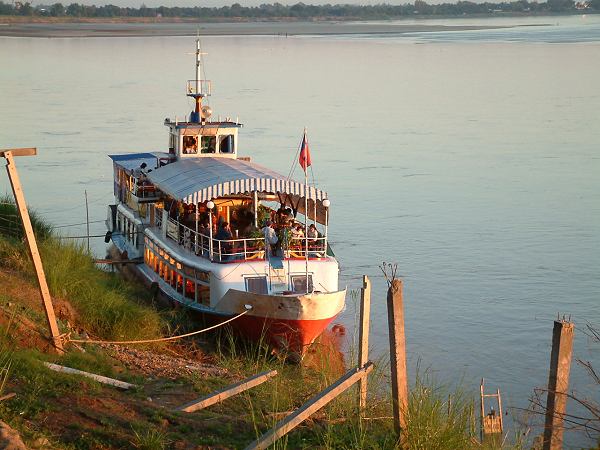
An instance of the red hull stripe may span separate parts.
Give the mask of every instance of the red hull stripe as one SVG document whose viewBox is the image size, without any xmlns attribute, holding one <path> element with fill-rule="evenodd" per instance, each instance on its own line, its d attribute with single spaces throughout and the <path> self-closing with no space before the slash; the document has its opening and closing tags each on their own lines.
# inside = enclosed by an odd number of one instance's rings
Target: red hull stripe
<svg viewBox="0 0 600 450">
<path fill-rule="evenodd" d="M 279 348 L 287 348 L 288 350 L 302 354 L 308 345 L 309 345 L 322 333 L 329 324 L 333 321 L 334 317 L 316 320 L 289 320 L 279 319 L 275 320 L 246 315 L 235 321 L 234 326 L 238 329 L 246 336 L 253 340 L 258 340 L 264 337 L 271 344 Z"/>
</svg>

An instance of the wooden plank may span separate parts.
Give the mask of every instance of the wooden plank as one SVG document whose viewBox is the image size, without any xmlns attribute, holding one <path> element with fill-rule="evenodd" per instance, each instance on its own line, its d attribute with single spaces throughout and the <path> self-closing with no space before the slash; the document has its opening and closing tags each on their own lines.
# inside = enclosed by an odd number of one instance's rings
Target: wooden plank
<svg viewBox="0 0 600 450">
<path fill-rule="evenodd" d="M 265 449 L 289 432 L 317 411 L 333 400 L 363 377 L 372 371 L 373 367 L 373 363 L 369 361 L 365 366 L 351 370 L 326 389 L 311 399 L 293 413 L 277 423 L 274 427 L 258 439 L 247 446 L 245 450 L 260 450 Z"/>
<path fill-rule="evenodd" d="M 177 411 L 188 412 L 193 412 L 207 407 L 220 402 L 231 397 L 263 383 L 279 373 L 275 370 L 274 370 L 264 372 L 232 385 L 201 398 L 188 403 L 178 408 Z"/>
<path fill-rule="evenodd" d="M 5 395 L 1 396 L 0 397 L 0 402 L 3 401 L 10 399 L 16 396 L 16 393 L 12 392 Z"/>
<path fill-rule="evenodd" d="M 15 148 L 13 149 L 0 149 L 0 157 L 5 157 L 5 153 L 10 152 L 13 157 L 16 156 L 34 156 L 38 153 L 36 148 Z"/>
<path fill-rule="evenodd" d="M 90 373 L 83 371 L 75 369 L 70 368 L 52 363 L 44 362 L 44 365 L 50 369 L 58 372 L 79 375 L 92 379 L 101 383 L 117 387 L 123 389 L 128 389 L 136 387 L 136 385 L 125 382 L 107 377 Z"/>
<path fill-rule="evenodd" d="M 7 149 L 3 154 L 7 161 L 7 169 L 16 204 L 22 221 L 29 250 L 34 266 L 42 299 L 51 336 L 54 346 L 59 353 L 63 353 L 63 348 L 50 294 L 37 244 L 27 208 L 24 195 L 15 163 L 12 151 Z M 19 150 L 29 150 L 27 149 L 16 149 Z"/>
<path fill-rule="evenodd" d="M 388 289 L 387 299 L 389 334 L 390 344 L 390 356 L 393 410 L 395 431 L 399 435 L 406 425 L 405 418 L 408 405 L 408 391 L 405 342 L 402 284 L 401 280 L 393 279 Z"/>
<path fill-rule="evenodd" d="M 572 355 L 572 349 L 574 334 L 574 324 L 564 320 L 554 321 L 550 368 L 546 408 L 546 413 L 543 443 L 543 450 L 558 450 L 562 449 L 563 443 L 563 434 L 564 430 L 563 421 L 566 410 L 567 396 Z"/>
<path fill-rule="evenodd" d="M 107 259 L 96 259 L 93 261 L 97 264 L 117 265 L 120 264 L 139 264 L 143 262 L 143 258 L 136 258 L 134 259 L 121 260 Z"/>
<path fill-rule="evenodd" d="M 360 316 L 359 341 L 359 367 L 363 367 L 368 361 L 370 317 L 370 309 L 371 283 L 367 275 L 363 275 L 363 285 L 361 293 Z M 361 411 L 365 410 L 367 398 L 367 378 L 366 376 L 359 380 L 359 407 Z"/>
</svg>

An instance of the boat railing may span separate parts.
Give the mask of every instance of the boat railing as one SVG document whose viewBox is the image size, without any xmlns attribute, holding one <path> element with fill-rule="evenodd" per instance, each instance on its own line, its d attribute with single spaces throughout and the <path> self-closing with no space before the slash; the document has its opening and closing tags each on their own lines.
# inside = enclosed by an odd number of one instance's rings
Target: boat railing
<svg viewBox="0 0 600 450">
<path fill-rule="evenodd" d="M 215 262 L 225 263 L 249 260 L 263 260 L 265 257 L 265 241 L 264 237 L 256 238 L 246 238 L 225 240 L 213 239 L 206 235 L 182 224 L 175 219 L 169 218 L 167 226 L 167 236 L 175 241 L 184 248 L 198 255 L 209 259 Z"/>
<path fill-rule="evenodd" d="M 305 259 L 308 250 L 308 258 L 318 258 L 325 257 L 327 249 L 326 247 L 327 241 L 325 237 L 309 238 L 307 239 L 303 237 L 292 237 L 287 245 L 288 246 L 283 245 L 283 251 L 286 258 L 293 259 Z"/>
<path fill-rule="evenodd" d="M 210 96 L 212 87 L 210 80 L 187 80 L 186 93 L 189 95 L 197 95 Z"/>
<path fill-rule="evenodd" d="M 160 194 L 154 185 L 149 183 L 142 184 L 137 184 L 135 185 L 132 193 L 139 199 L 155 199 L 160 197 Z"/>
<path fill-rule="evenodd" d="M 154 225 L 159 228 L 162 229 L 162 209 L 158 208 L 157 209 L 154 205 L 150 205 L 150 208 L 153 209 Z"/>
</svg>

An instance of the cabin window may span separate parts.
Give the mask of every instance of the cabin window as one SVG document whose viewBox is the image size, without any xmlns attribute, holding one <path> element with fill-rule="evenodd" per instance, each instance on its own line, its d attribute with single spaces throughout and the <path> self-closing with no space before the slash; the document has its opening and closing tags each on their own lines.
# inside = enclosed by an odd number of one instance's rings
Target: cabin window
<svg viewBox="0 0 600 450">
<path fill-rule="evenodd" d="M 226 153 L 224 154 L 234 153 L 234 136 L 232 135 L 226 135 L 224 136 L 220 136 L 219 147 L 220 153 Z"/>
<path fill-rule="evenodd" d="M 201 136 L 201 153 L 215 153 L 216 151 L 216 137 L 214 136 Z"/>
<path fill-rule="evenodd" d="M 175 151 L 176 135 L 174 134 L 170 134 L 169 137 L 169 153 L 173 154 Z"/>
<path fill-rule="evenodd" d="M 295 275 L 291 277 L 291 280 L 293 292 L 298 293 L 302 293 L 306 292 L 306 275 Z M 313 284 L 312 275 L 308 275 L 308 292 L 313 292 Z"/>
<path fill-rule="evenodd" d="M 267 285 L 267 281 L 265 276 L 260 277 L 250 277 L 246 278 L 246 288 L 247 292 L 250 292 L 260 294 L 267 294 L 268 292 Z"/>
<path fill-rule="evenodd" d="M 197 279 L 202 282 L 209 283 L 210 281 L 210 277 L 208 272 L 198 270 L 197 268 L 195 271 L 196 280 Z"/>
<path fill-rule="evenodd" d="M 185 154 L 197 154 L 198 152 L 198 145 L 197 136 L 184 136 L 183 139 L 183 149 L 182 153 Z"/>
<path fill-rule="evenodd" d="M 196 291 L 195 287 L 196 287 L 195 283 L 191 280 L 186 278 L 185 285 L 185 297 L 190 300 L 195 301 L 195 291 Z"/>
<path fill-rule="evenodd" d="M 210 303 L 210 291 L 209 287 L 201 285 L 202 284 L 197 284 L 197 302 L 202 304 L 203 305 L 209 305 Z"/>
<path fill-rule="evenodd" d="M 181 294 L 185 293 L 184 292 L 183 289 L 184 287 L 182 274 L 181 276 L 179 273 L 175 272 L 176 276 L 176 285 L 175 287 L 177 292 Z"/>
</svg>

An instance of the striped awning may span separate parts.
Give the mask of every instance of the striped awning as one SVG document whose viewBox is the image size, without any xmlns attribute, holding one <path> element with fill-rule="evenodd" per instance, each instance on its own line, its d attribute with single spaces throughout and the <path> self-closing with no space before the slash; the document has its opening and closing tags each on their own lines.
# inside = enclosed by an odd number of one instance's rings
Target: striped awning
<svg viewBox="0 0 600 450">
<path fill-rule="evenodd" d="M 147 175 L 149 180 L 162 191 L 174 198 L 190 204 L 196 204 L 224 196 L 260 192 L 275 194 L 286 194 L 305 197 L 305 184 L 289 180 L 283 175 L 251 162 L 237 159 L 210 157 L 199 157 L 179 160 L 154 170 Z M 307 197 L 312 200 L 319 201 L 327 198 L 327 193 L 309 186 L 307 190 Z"/>
</svg>

